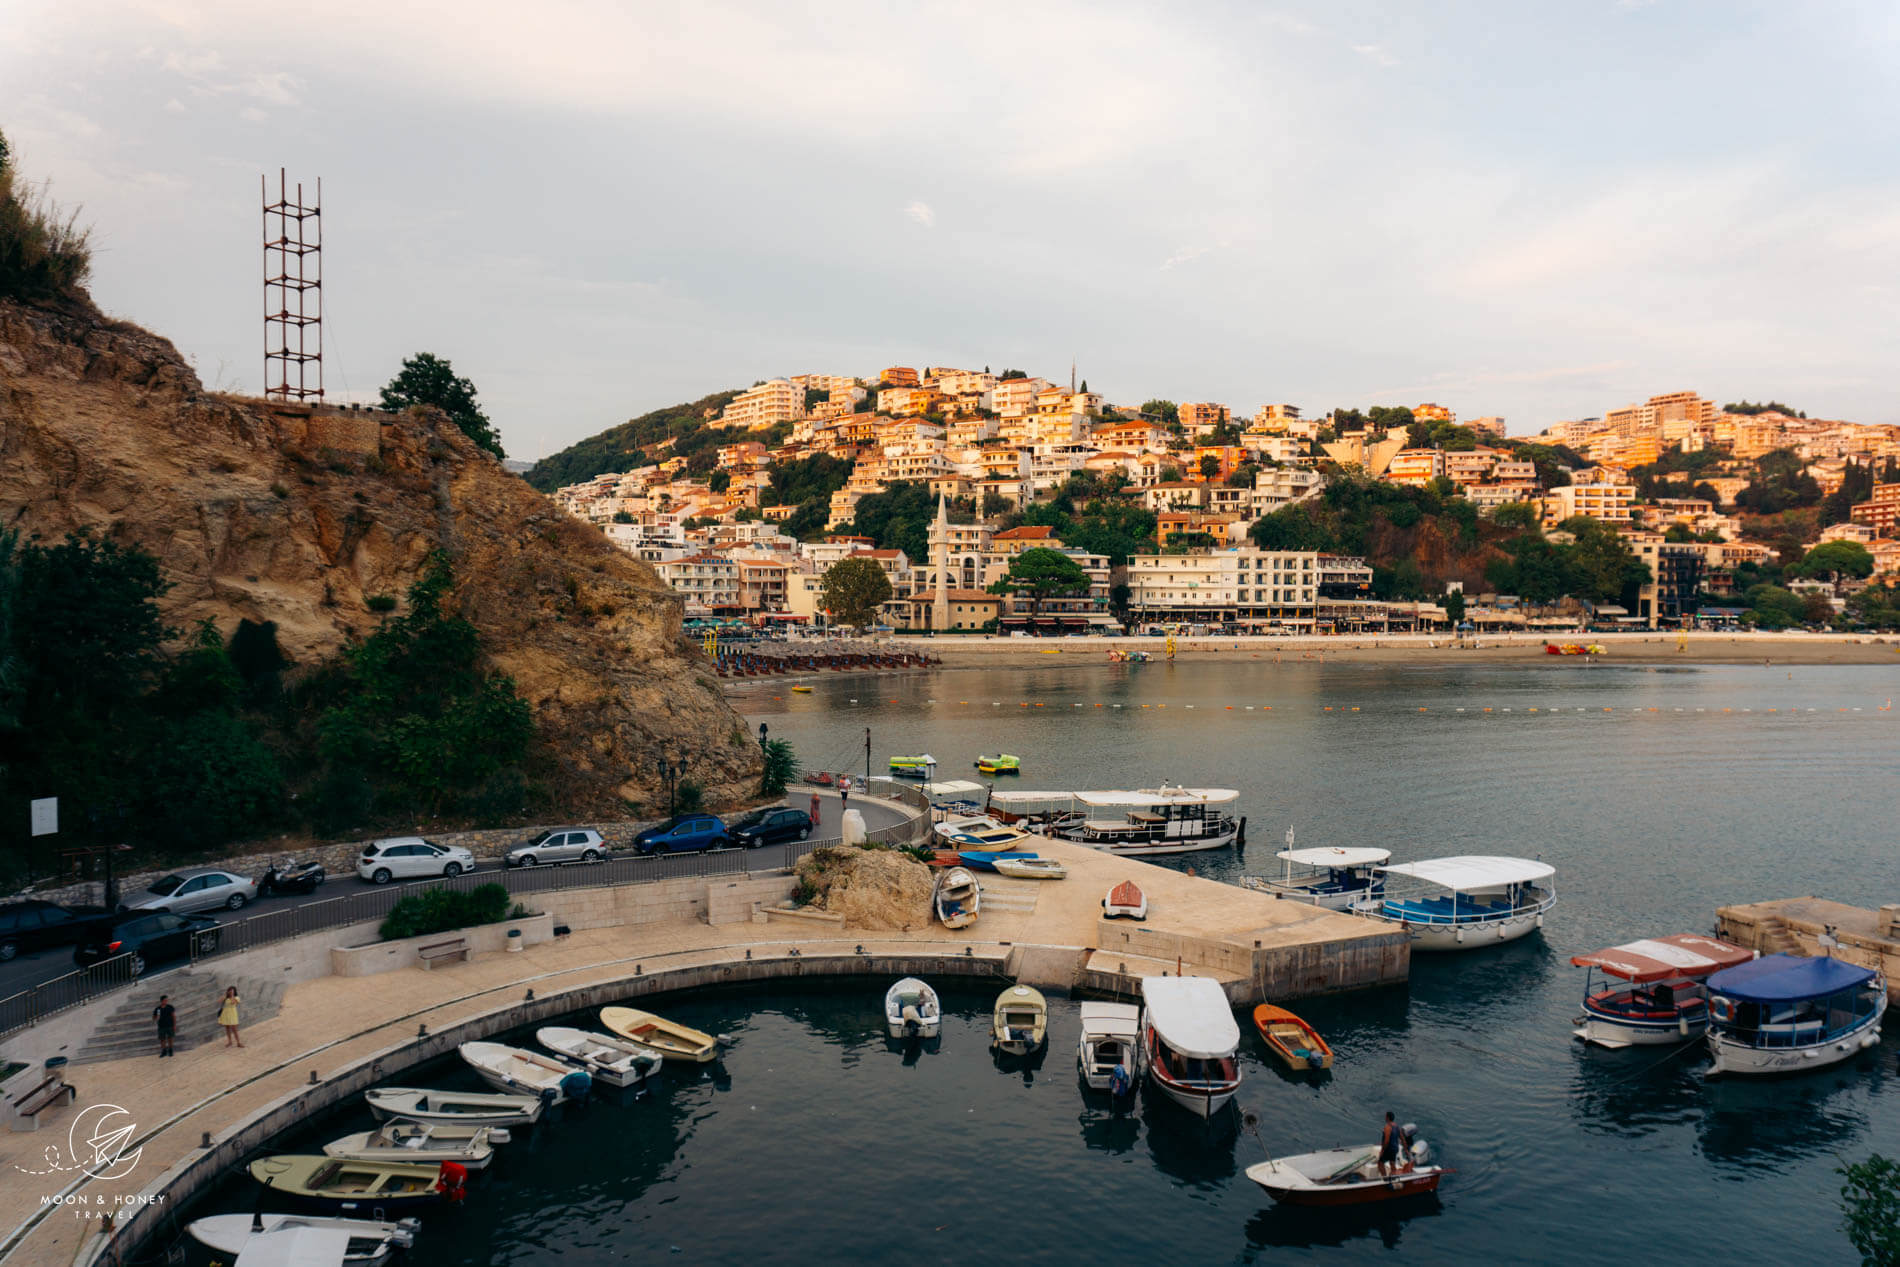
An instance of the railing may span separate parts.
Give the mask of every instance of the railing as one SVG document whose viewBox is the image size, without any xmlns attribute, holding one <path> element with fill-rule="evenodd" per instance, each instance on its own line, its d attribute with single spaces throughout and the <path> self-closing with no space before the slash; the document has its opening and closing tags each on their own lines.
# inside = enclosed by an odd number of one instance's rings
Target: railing
<svg viewBox="0 0 1900 1267">
<path fill-rule="evenodd" d="M 4 999 L 0 999 L 0 1036 L 11 1033 L 52 1015 L 81 1005 L 99 996 L 133 983 L 137 978 L 132 969 L 135 956 L 128 953 L 110 958 Z"/>
</svg>

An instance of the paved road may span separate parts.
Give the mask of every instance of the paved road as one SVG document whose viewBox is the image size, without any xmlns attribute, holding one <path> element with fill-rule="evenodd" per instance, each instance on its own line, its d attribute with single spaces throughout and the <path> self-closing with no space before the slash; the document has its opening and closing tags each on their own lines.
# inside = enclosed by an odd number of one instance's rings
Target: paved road
<svg viewBox="0 0 1900 1267">
<path fill-rule="evenodd" d="M 0 963 L 0 998 L 5 998 L 76 970 L 70 946 L 23 954 L 9 963 Z M 313 893 L 261 898 L 247 905 L 238 916 L 222 911 L 210 913 L 222 923 L 371 890 L 376 887 L 352 874 L 333 875 Z M 903 821 L 901 813 L 887 805 L 855 796 L 851 804 L 862 812 L 868 829 L 875 830 Z M 840 808 L 836 793 L 822 792 L 818 838 L 837 837 L 841 831 Z M 476 874 L 496 874 L 496 878 L 513 889 L 509 878 L 523 873 L 506 869 L 498 860 L 478 862 Z M 801 808 L 809 808 L 808 788 L 788 797 L 785 803 Z M 659 865 L 664 866 L 671 860 L 662 856 Z M 131 896 L 122 893 L 122 902 Z"/>
</svg>

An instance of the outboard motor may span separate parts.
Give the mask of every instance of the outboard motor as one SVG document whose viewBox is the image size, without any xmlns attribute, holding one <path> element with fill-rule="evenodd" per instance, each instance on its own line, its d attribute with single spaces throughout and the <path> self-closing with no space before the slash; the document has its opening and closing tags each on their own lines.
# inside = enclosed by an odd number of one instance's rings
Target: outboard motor
<svg viewBox="0 0 1900 1267">
<path fill-rule="evenodd" d="M 1110 1076 L 1109 1087 L 1112 1096 L 1118 1098 L 1126 1097 L 1132 1090 L 1132 1078 L 1125 1065 L 1118 1062 L 1113 1069 Z"/>
<path fill-rule="evenodd" d="M 591 1090 L 592 1079 L 589 1074 L 581 1070 L 575 1070 L 561 1078 L 559 1085 L 561 1093 L 570 1101 L 580 1101 L 586 1099 Z"/>
<path fill-rule="evenodd" d="M 1429 1150 L 1428 1145 L 1417 1139 L 1417 1124 L 1407 1122 L 1400 1127 L 1400 1141 L 1402 1150 L 1414 1165 L 1425 1164 Z"/>
</svg>

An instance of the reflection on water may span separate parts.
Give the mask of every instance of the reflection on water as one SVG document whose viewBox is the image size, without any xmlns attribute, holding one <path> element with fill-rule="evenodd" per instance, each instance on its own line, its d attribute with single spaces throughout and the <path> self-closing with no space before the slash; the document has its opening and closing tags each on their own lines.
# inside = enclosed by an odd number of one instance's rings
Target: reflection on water
<svg viewBox="0 0 1900 1267">
<path fill-rule="evenodd" d="M 1878 1083 L 1877 1061 L 1863 1057 L 1815 1074 L 1760 1080 L 1727 1079 L 1709 1080 L 1704 1089 L 1706 1111 L 1697 1130 L 1701 1153 L 1720 1166 L 1746 1170 L 1780 1170 L 1802 1157 L 1856 1156 L 1865 1146 L 1861 1142 L 1872 1126 L 1861 1100 Z"/>
</svg>

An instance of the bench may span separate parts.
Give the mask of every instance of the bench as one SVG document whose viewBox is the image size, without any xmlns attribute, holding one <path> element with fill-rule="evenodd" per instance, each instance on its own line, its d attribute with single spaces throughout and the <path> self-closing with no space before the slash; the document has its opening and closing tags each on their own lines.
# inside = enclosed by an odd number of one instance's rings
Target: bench
<svg viewBox="0 0 1900 1267">
<path fill-rule="evenodd" d="M 467 938 L 457 938 L 419 947 L 417 953 L 424 970 L 431 970 L 437 960 L 458 959 L 465 962 L 469 959 L 470 947 Z"/>
<path fill-rule="evenodd" d="M 39 1126 L 38 1115 L 51 1107 L 76 1102 L 77 1088 L 66 1082 L 61 1074 L 56 1073 L 51 1075 L 17 1100 L 13 1107 L 12 1129 L 19 1131 L 36 1131 Z"/>
</svg>

